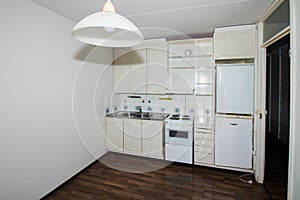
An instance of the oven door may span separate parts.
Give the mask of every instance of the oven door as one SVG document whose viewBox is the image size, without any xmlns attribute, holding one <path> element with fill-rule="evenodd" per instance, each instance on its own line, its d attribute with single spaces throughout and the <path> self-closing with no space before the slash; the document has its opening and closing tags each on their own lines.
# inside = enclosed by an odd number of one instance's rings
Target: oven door
<svg viewBox="0 0 300 200">
<path fill-rule="evenodd" d="M 165 139 L 166 144 L 173 144 L 184 145 L 191 146 L 193 141 L 192 134 L 192 130 L 186 129 L 177 129 L 167 128 L 166 126 L 165 137 L 166 141 Z"/>
</svg>

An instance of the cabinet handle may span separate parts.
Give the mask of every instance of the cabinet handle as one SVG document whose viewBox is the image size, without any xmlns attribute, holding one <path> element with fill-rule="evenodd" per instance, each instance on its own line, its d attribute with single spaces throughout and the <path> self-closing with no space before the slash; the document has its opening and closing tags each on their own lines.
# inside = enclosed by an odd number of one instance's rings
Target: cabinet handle
<svg viewBox="0 0 300 200">
<path fill-rule="evenodd" d="M 230 123 L 231 126 L 237 126 L 239 124 L 237 123 Z"/>
</svg>

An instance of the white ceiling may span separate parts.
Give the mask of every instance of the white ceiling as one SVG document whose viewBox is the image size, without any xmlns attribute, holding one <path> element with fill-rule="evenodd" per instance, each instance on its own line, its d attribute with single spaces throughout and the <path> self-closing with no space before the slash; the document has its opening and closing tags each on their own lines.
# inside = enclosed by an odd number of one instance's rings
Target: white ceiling
<svg viewBox="0 0 300 200">
<path fill-rule="evenodd" d="M 196 36 L 211 34 L 215 27 L 255 23 L 259 19 L 274 0 L 113 0 L 116 10 L 119 14 L 124 15 L 140 28 L 146 38 L 151 38 L 177 36 L 191 35 Z M 105 0 L 31 0 L 58 13 L 77 22 L 79 20 L 92 13 L 101 11 Z"/>
</svg>

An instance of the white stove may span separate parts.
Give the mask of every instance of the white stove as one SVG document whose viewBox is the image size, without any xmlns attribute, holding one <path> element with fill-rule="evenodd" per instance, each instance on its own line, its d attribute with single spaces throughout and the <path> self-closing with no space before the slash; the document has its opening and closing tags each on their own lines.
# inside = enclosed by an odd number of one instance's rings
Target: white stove
<svg viewBox="0 0 300 200">
<path fill-rule="evenodd" d="M 165 124 L 166 122 L 165 129 L 165 158 L 166 160 L 179 162 L 192 164 L 192 160 L 193 130 L 193 120 L 190 116 L 186 115 L 171 115 L 166 119 Z"/>
</svg>

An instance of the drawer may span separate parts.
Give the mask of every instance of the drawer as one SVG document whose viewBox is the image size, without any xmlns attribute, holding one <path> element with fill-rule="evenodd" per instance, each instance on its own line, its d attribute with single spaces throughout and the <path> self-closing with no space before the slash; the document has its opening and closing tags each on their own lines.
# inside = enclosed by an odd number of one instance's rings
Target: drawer
<svg viewBox="0 0 300 200">
<path fill-rule="evenodd" d="M 212 140 L 205 140 L 199 139 L 195 139 L 194 142 L 195 145 L 198 145 L 207 147 L 211 147 L 215 144 L 214 143 Z"/>
<path fill-rule="evenodd" d="M 213 130 L 212 129 L 198 128 L 194 128 L 195 135 L 197 133 L 201 134 L 199 133 L 208 134 L 213 134 Z"/>
<path fill-rule="evenodd" d="M 204 146 L 194 145 L 194 149 L 195 153 L 196 151 L 204 154 L 207 154 L 212 153 L 210 154 L 214 153 L 214 146 L 209 146 L 211 147 Z"/>
<path fill-rule="evenodd" d="M 214 122 L 214 117 L 210 115 L 207 114 L 207 111 L 203 111 L 201 116 L 196 117 L 194 121 L 194 126 L 197 127 L 211 127 L 212 129 Z M 212 106 L 213 99 L 211 97 L 205 96 L 208 98 L 204 98 L 204 96 L 200 96 L 202 97 L 197 97 L 199 98 L 198 105 L 201 107 L 205 108 L 209 110 L 212 110 L 213 104 Z M 214 112 L 209 112 L 212 113 Z"/>
<path fill-rule="evenodd" d="M 195 150 L 194 158 L 194 162 L 197 163 L 210 164 L 214 164 L 214 154 L 210 153 L 203 153 L 196 151 Z"/>
<path fill-rule="evenodd" d="M 209 124 L 202 124 L 196 123 L 198 124 L 194 124 L 194 126 L 195 130 L 200 129 L 213 130 L 213 125 Z"/>
<path fill-rule="evenodd" d="M 195 136 L 194 137 L 196 141 L 196 139 L 207 140 L 211 140 L 212 142 L 213 138 L 214 138 L 212 133 L 207 133 L 199 132 L 195 132 Z"/>
</svg>

